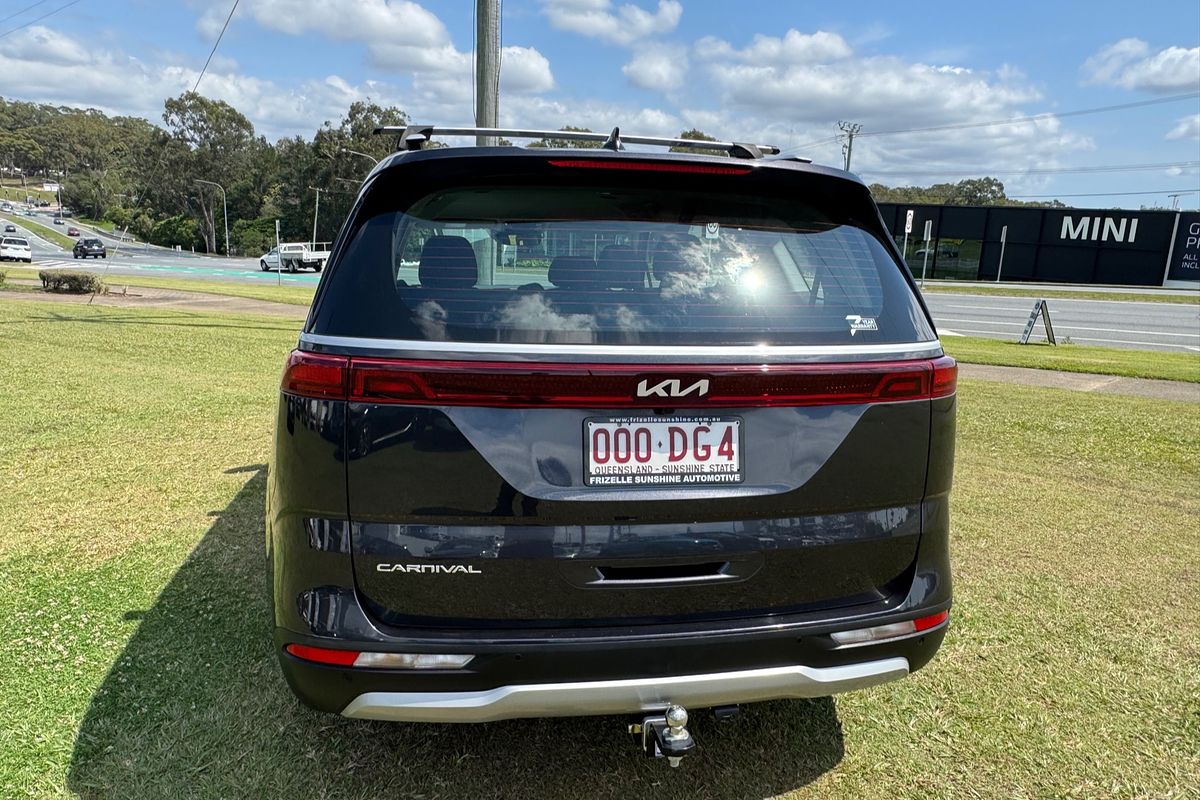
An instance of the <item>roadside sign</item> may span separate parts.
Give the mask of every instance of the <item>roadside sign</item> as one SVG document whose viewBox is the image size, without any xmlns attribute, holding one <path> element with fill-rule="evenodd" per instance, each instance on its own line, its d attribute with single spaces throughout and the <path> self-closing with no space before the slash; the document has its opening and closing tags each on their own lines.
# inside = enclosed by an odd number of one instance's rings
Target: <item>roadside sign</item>
<svg viewBox="0 0 1200 800">
<path fill-rule="evenodd" d="M 1007 225 L 1002 226 L 1000 238 L 1001 247 L 997 272 L 996 282 L 1000 283 L 1004 259 L 1007 231 Z"/>
<path fill-rule="evenodd" d="M 926 220 L 924 230 L 924 240 L 927 244 L 931 240 L 932 228 L 932 220 Z"/>
<path fill-rule="evenodd" d="M 904 231 L 906 235 L 912 232 L 913 225 L 914 219 L 914 210 L 909 209 L 906 214 L 906 221 Z"/>
<path fill-rule="evenodd" d="M 1052 345 L 1056 345 L 1055 336 L 1052 325 L 1047 304 L 1045 299 L 1039 299 L 1035 304 L 1019 341 L 1020 344 L 1027 344 L 1039 317 L 1043 320 L 1047 341 Z"/>
</svg>

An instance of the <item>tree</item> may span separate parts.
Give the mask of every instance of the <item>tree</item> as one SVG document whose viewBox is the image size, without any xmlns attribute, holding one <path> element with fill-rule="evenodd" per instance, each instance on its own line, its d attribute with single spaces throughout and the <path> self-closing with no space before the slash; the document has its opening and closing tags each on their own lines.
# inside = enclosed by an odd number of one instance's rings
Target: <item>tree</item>
<svg viewBox="0 0 1200 800">
<path fill-rule="evenodd" d="M 601 148 L 602 142 L 595 141 L 585 141 L 562 138 L 542 138 L 531 143 L 528 147 L 543 148 Z M 591 133 L 591 129 L 569 126 L 564 126 L 557 130 L 564 132 L 584 132 Z"/>
<path fill-rule="evenodd" d="M 172 137 L 186 148 L 175 166 L 174 176 L 185 184 L 195 184 L 198 179 L 216 182 L 227 190 L 250 164 L 255 136 L 253 127 L 247 118 L 227 103 L 206 98 L 193 91 L 166 101 L 163 118 Z M 210 185 L 198 185 L 195 192 L 197 213 L 201 234 L 208 252 L 217 252 L 217 222 L 222 201 L 220 191 Z"/>
<path fill-rule="evenodd" d="M 681 132 L 678 138 L 696 141 L 717 141 L 717 139 L 697 129 L 693 128 Z M 671 147 L 669 152 L 702 154 L 713 155 L 729 155 L 716 150 L 701 148 L 682 146 Z"/>
</svg>

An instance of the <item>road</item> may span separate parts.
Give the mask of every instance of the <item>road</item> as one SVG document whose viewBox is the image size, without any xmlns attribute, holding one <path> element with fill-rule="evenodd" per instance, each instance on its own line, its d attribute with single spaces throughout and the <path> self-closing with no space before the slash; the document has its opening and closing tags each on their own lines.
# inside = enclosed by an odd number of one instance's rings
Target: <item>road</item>
<svg viewBox="0 0 1200 800">
<path fill-rule="evenodd" d="M 1081 344 L 1167 351 L 1200 353 L 1200 305 L 1122 300 L 1085 300 L 1060 298 L 1047 291 L 1047 300 L 1056 336 Z M 141 244 L 117 248 L 115 241 L 108 239 L 110 257 L 104 261 L 76 262 L 60 248 L 22 230 L 32 242 L 35 266 L 84 268 L 113 275 L 151 275 L 262 284 L 316 286 L 320 276 L 310 272 L 280 275 L 260 270 L 256 259 L 216 257 L 181 253 Z M 1035 301 L 1031 299 L 963 293 L 929 293 L 924 296 L 942 336 L 964 335 L 1016 340 L 1023 330 Z M 1040 322 L 1033 335 L 1039 340 L 1044 335 Z M 37 222 L 51 224 L 49 217 L 38 217 Z M 520 275 L 512 280 L 526 280 Z"/>
<path fill-rule="evenodd" d="M 14 223 L 22 236 L 29 238 L 33 252 L 33 262 L 30 266 L 36 268 L 72 268 L 104 273 L 111 276 L 153 276 L 241 282 L 256 284 L 316 286 L 319 276 L 310 272 L 278 275 L 274 272 L 261 272 L 257 259 L 211 256 L 174 251 L 141 243 L 119 244 L 115 238 L 102 232 L 95 235 L 105 241 L 109 256 L 103 260 L 75 260 L 70 253 L 41 238 L 23 226 L 18 218 Z M 78 227 L 89 237 L 94 235 L 91 229 L 68 219 L 67 225 L 61 226 L 64 234 L 70 225 Z M 46 226 L 52 225 L 52 219 L 46 215 L 32 218 L 35 223 Z"/>
<path fill-rule="evenodd" d="M 1047 303 L 1056 337 L 1061 341 L 1068 337 L 1074 343 L 1127 348 L 1200 353 L 1200 309 L 1199 305 L 1120 300 L 1116 301 L 1057 298 L 1047 292 Z M 924 295 L 941 335 L 963 335 L 1016 340 L 1023 331 L 1035 303 L 1034 299 L 988 295 L 954 294 L 938 292 Z M 1031 338 L 1038 341 L 1044 339 L 1044 329 L 1040 320 Z"/>
</svg>

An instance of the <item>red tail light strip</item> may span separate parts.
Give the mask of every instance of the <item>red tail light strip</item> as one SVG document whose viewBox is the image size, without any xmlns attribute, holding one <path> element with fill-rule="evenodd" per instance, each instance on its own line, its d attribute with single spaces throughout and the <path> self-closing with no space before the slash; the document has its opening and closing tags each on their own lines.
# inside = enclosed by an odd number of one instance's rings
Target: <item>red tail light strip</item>
<svg viewBox="0 0 1200 800">
<path fill-rule="evenodd" d="M 955 393 L 957 366 L 953 359 L 945 356 L 931 360 L 837 364 L 771 365 L 722 365 L 532 364 L 512 362 L 404 360 L 331 356 L 295 351 L 289 357 L 282 384 L 283 391 L 300 396 L 379 403 L 452 406 L 594 408 L 667 408 L 804 406 L 904 401 L 946 396 Z"/>
<path fill-rule="evenodd" d="M 636 161 L 580 160 L 549 160 L 550 164 L 557 167 L 584 169 L 592 169 L 687 173 L 733 175 L 743 175 L 752 172 L 750 167 L 741 167 L 697 164 Z"/>
</svg>

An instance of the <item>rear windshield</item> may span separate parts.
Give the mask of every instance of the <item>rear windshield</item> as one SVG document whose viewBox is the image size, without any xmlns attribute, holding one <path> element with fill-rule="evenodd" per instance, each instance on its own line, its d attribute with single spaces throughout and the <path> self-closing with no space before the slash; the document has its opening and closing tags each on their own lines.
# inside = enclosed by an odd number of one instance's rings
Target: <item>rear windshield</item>
<svg viewBox="0 0 1200 800">
<path fill-rule="evenodd" d="M 794 195 L 728 191 L 740 188 L 693 180 L 685 187 L 668 175 L 596 182 L 591 180 L 543 182 L 495 181 L 449 187 L 416 197 L 398 208 L 377 198 L 364 204 L 330 275 L 311 329 L 324 334 L 442 341 L 585 344 L 862 344 L 924 342 L 935 337 L 899 267 L 875 236 L 797 185 Z"/>
<path fill-rule="evenodd" d="M 21 246 L 28 246 L 28 241 L 24 239 L 14 238 L 3 238 L 2 243 L 6 245 Z"/>
</svg>

